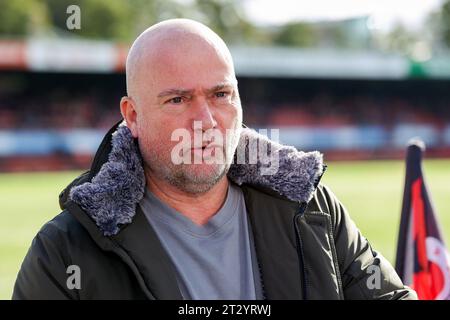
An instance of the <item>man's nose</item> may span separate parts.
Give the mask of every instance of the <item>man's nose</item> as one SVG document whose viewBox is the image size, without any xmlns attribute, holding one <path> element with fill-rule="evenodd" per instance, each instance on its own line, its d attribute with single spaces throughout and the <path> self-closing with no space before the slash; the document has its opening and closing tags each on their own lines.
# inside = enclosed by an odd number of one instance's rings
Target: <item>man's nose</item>
<svg viewBox="0 0 450 320">
<path fill-rule="evenodd" d="M 194 130 L 194 121 L 201 121 L 202 129 L 203 131 L 214 128 L 218 125 L 214 117 L 214 115 L 208 102 L 205 98 L 198 98 L 195 102 L 194 111 L 195 109 L 195 114 L 192 122 L 193 128 Z"/>
</svg>

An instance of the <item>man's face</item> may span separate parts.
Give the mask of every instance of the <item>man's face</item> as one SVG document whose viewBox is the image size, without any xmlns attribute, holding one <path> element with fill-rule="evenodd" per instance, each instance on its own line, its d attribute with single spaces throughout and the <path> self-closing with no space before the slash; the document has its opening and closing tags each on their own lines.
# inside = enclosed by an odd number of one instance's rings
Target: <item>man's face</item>
<svg viewBox="0 0 450 320">
<path fill-rule="evenodd" d="M 191 44 L 167 45 L 147 59 L 140 72 L 139 95 L 135 100 L 137 107 L 137 127 L 139 146 L 148 172 L 158 178 L 163 179 L 189 193 L 199 193 L 207 191 L 225 175 L 236 147 L 242 122 L 242 111 L 234 71 L 230 61 L 220 54 L 212 47 L 195 41 Z M 190 164 L 177 164 L 173 163 L 174 147 L 180 144 L 180 140 L 172 141 L 172 136 L 178 128 L 189 134 L 187 149 L 183 149 L 182 154 L 189 153 Z M 210 156 L 217 156 L 216 151 L 220 149 L 224 155 L 222 163 L 208 163 L 204 160 Z M 205 134 L 213 132 L 223 137 L 223 142 Z M 194 144 L 195 135 L 203 138 L 198 145 Z M 213 146 L 209 148 L 204 145 Z"/>
</svg>

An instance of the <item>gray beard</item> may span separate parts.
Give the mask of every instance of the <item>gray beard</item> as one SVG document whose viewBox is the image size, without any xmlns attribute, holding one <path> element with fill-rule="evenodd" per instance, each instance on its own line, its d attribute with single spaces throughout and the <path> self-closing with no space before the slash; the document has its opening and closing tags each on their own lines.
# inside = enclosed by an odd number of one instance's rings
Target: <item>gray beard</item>
<svg viewBox="0 0 450 320">
<path fill-rule="evenodd" d="M 225 176 L 228 171 L 230 166 L 218 165 L 217 170 L 213 176 L 212 172 L 208 177 L 204 177 L 190 174 L 188 170 L 178 170 L 171 175 L 165 177 L 165 180 L 169 182 L 170 184 L 187 193 L 192 194 L 201 194 L 206 192 L 210 190 Z"/>
<path fill-rule="evenodd" d="M 147 172 L 154 175 L 159 179 L 167 182 L 183 192 L 194 195 L 198 194 L 202 194 L 212 189 L 228 172 L 231 165 L 230 163 L 224 164 L 213 164 L 215 170 L 212 170 L 206 174 L 196 173 L 188 167 L 192 165 L 179 164 L 181 165 L 174 165 L 169 161 L 165 162 L 157 156 L 149 160 L 145 161 L 145 167 Z"/>
</svg>

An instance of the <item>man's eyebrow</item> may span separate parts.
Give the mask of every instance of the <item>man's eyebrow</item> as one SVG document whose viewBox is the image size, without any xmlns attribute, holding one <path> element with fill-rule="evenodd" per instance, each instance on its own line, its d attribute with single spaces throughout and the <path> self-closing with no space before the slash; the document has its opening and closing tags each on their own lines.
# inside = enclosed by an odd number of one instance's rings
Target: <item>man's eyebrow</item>
<svg viewBox="0 0 450 320">
<path fill-rule="evenodd" d="M 224 89 L 224 88 L 228 88 L 233 87 L 233 83 L 229 82 L 223 82 L 225 83 L 221 83 L 209 89 L 207 89 L 207 92 L 213 92 Z"/>
<path fill-rule="evenodd" d="M 172 89 L 168 89 L 164 90 L 157 95 L 158 98 L 160 98 L 173 95 L 178 95 L 182 96 L 184 95 L 188 95 L 192 94 L 192 90 L 185 89 L 181 89 L 171 88 Z"/>
<path fill-rule="evenodd" d="M 192 95 L 193 91 L 193 90 L 178 88 L 172 88 L 161 91 L 157 96 L 159 98 L 175 95 L 178 96 L 188 95 Z M 231 82 L 224 82 L 216 85 L 206 90 L 208 92 L 213 92 L 224 89 L 224 88 L 233 87 L 233 83 Z"/>
</svg>

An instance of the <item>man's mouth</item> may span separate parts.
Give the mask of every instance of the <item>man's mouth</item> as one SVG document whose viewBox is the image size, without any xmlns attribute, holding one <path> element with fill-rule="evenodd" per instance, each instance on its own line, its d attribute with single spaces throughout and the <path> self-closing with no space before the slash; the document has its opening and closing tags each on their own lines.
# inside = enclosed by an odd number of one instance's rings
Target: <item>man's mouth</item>
<svg viewBox="0 0 450 320">
<path fill-rule="evenodd" d="M 206 143 L 208 144 L 204 144 L 200 147 L 192 147 L 191 150 L 203 150 L 203 151 L 207 149 L 220 148 L 224 147 L 223 146 L 215 143 L 208 143 L 210 144 Z"/>
<path fill-rule="evenodd" d="M 215 156 L 217 152 L 217 148 L 219 150 L 223 150 L 223 146 L 215 143 L 211 143 L 207 144 L 202 145 L 204 146 L 198 147 L 192 147 L 190 151 L 194 154 L 194 156 L 199 158 L 200 159 L 204 159 Z"/>
</svg>

